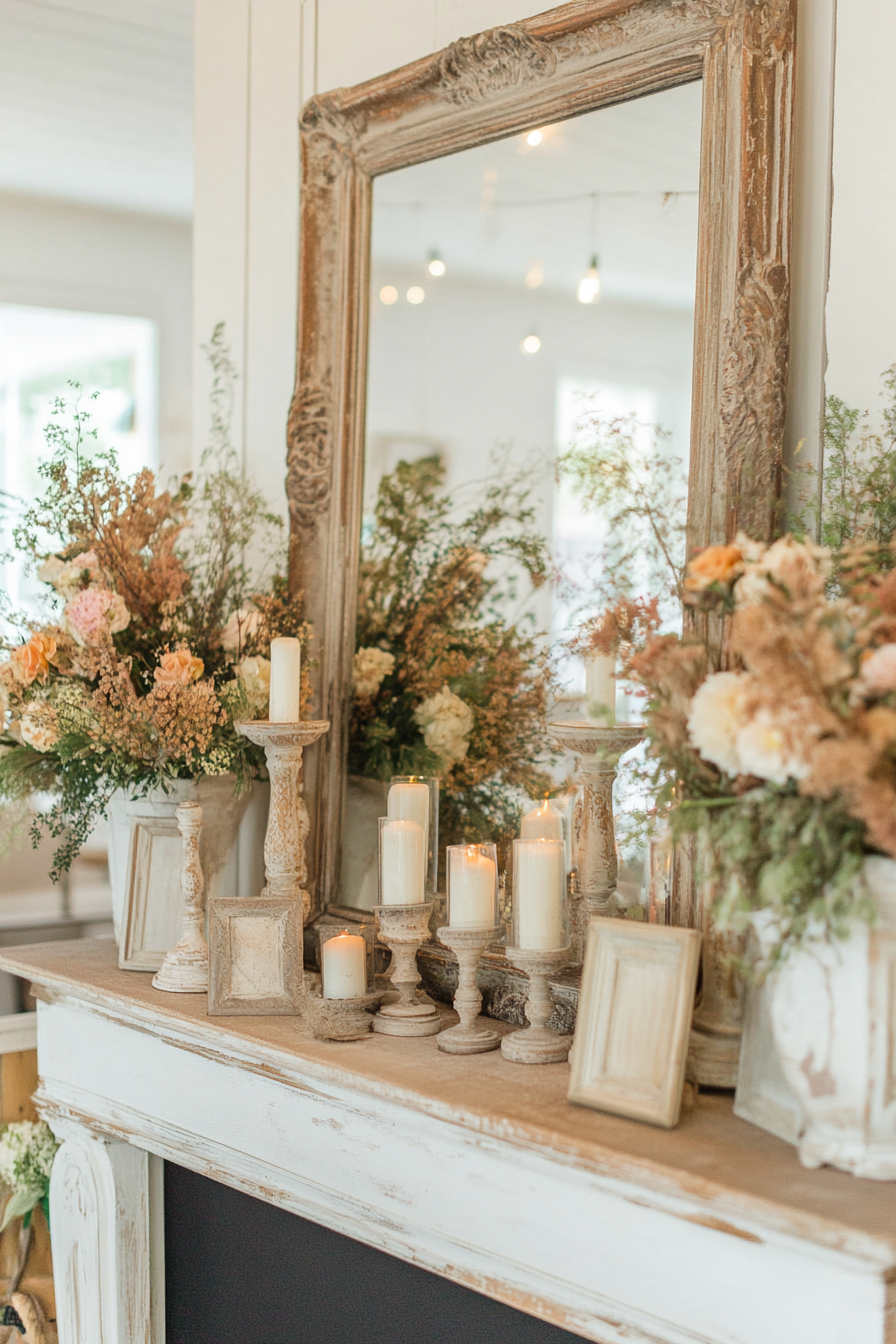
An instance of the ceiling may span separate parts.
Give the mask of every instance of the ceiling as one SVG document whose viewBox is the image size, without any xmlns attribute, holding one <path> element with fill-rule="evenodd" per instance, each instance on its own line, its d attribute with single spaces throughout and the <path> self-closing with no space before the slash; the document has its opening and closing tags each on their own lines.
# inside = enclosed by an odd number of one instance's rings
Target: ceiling
<svg viewBox="0 0 896 1344">
<path fill-rule="evenodd" d="M 445 283 L 453 274 L 522 283 L 539 275 L 545 288 L 574 291 L 593 251 L 599 254 L 603 291 L 607 296 L 684 307 L 694 305 L 702 86 L 699 81 L 543 128 L 538 146 L 529 145 L 525 134 L 383 176 L 375 182 L 373 255 L 376 265 L 375 284 L 388 283 L 389 267 L 419 267 L 422 283 Z M 444 281 L 424 281 L 427 256 L 437 250 L 448 268 Z"/>
<path fill-rule="evenodd" d="M 0 0 L 0 190 L 73 200 L 87 204 L 188 218 L 192 211 L 192 56 L 193 0 Z"/>
</svg>

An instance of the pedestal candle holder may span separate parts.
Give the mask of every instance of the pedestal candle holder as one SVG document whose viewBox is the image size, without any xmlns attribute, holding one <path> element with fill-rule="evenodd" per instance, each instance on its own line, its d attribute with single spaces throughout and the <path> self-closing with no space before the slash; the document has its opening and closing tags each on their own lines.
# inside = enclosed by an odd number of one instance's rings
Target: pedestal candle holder
<svg viewBox="0 0 896 1344">
<path fill-rule="evenodd" d="M 479 962 L 485 947 L 496 940 L 500 933 L 500 926 L 486 929 L 445 927 L 438 931 L 440 941 L 455 952 L 459 966 L 458 984 L 453 1003 L 460 1018 L 459 1024 L 440 1032 L 437 1044 L 440 1050 L 455 1054 L 469 1054 L 482 1053 L 498 1048 L 501 1038 L 498 1032 L 477 1022 L 481 1009 L 482 997 L 477 985 L 477 974 Z"/>
<path fill-rule="evenodd" d="M 303 749 L 317 740 L 329 730 L 329 721 L 281 723 L 260 720 L 236 723 L 236 729 L 254 743 L 264 748 L 271 785 L 269 813 L 264 849 L 266 886 L 263 894 L 293 898 L 301 902 L 303 923 L 310 911 L 310 897 L 305 888 L 307 873 L 305 842 L 310 830 L 310 819 L 303 797 L 302 767 Z"/>
<path fill-rule="evenodd" d="M 188 801 L 178 805 L 176 811 L 177 825 L 183 840 L 183 861 L 181 875 L 181 889 L 183 900 L 182 929 L 181 936 L 175 947 L 167 952 L 162 965 L 152 980 L 153 988 L 170 992 L 199 993 L 209 990 L 209 974 L 208 947 L 204 932 L 203 890 L 204 882 L 199 851 L 199 839 L 202 828 L 202 808 L 197 802 Z"/>
<path fill-rule="evenodd" d="M 562 966 L 570 961 L 572 953 L 569 946 L 558 949 L 526 949 L 508 946 L 506 950 L 507 961 L 528 975 L 529 987 L 525 1010 L 529 1026 L 502 1036 L 501 1051 L 504 1058 L 520 1064 L 544 1064 L 566 1061 L 573 1037 L 560 1035 L 546 1025 L 553 1009 L 548 980 Z"/>
<path fill-rule="evenodd" d="M 393 959 L 392 986 L 400 993 L 398 1002 L 383 1005 L 373 1020 L 373 1030 L 382 1034 L 402 1036 L 426 1036 L 438 1033 L 441 1027 L 441 1017 L 433 1004 L 421 1002 L 416 987 L 420 977 L 416 962 L 416 954 L 421 944 L 429 936 L 429 924 L 433 902 L 419 902 L 410 905 L 378 904 L 374 909 L 382 937 L 392 951 Z"/>
<path fill-rule="evenodd" d="M 577 877 L 571 903 L 572 959 L 576 964 L 582 962 L 585 934 L 589 919 L 594 915 L 614 917 L 620 914 L 615 898 L 618 867 L 617 863 L 613 806 L 613 787 L 620 757 L 644 740 L 645 730 L 641 724 L 600 725 L 586 721 L 559 721 L 548 724 L 548 732 L 558 746 L 576 754 L 576 774 L 583 790 L 575 808 L 573 822 L 573 863 Z"/>
</svg>

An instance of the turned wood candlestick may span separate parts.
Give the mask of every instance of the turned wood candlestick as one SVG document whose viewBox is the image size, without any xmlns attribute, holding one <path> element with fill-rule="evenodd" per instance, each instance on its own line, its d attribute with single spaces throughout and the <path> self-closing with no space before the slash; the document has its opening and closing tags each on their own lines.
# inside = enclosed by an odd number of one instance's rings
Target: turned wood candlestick
<svg viewBox="0 0 896 1344">
<path fill-rule="evenodd" d="M 421 944 L 429 936 L 429 922 L 433 907 L 432 901 L 405 905 L 379 904 L 374 907 L 381 935 L 393 954 L 392 986 L 399 992 L 399 1002 L 383 1005 L 373 1020 L 373 1030 L 382 1034 L 405 1036 L 424 1036 L 439 1033 L 441 1026 L 441 1017 L 433 1004 L 421 1002 L 416 989 L 420 977 L 416 962 L 416 954 Z"/>
<path fill-rule="evenodd" d="M 460 1023 L 441 1032 L 437 1042 L 439 1049 L 449 1053 L 464 1054 L 482 1053 L 498 1048 L 501 1038 L 499 1033 L 477 1021 L 481 1010 L 482 997 L 477 984 L 478 966 L 483 950 L 500 936 L 500 927 L 484 929 L 444 926 L 437 931 L 440 941 L 456 953 L 459 968 L 458 983 L 453 1002 L 460 1019 Z"/>
<path fill-rule="evenodd" d="M 546 1025 L 553 1008 L 549 990 L 548 977 L 571 959 L 571 947 L 556 949 L 526 949 L 508 946 L 505 954 L 509 963 L 528 974 L 529 986 L 525 1010 L 529 1026 L 503 1036 L 501 1042 L 502 1055 L 510 1061 L 525 1064 L 543 1064 L 566 1061 L 573 1037 L 560 1035 Z"/>
<path fill-rule="evenodd" d="M 572 961 L 578 964 L 583 958 L 585 932 L 590 918 L 594 915 L 614 917 L 620 914 L 616 901 L 617 862 L 613 805 L 613 787 L 620 757 L 643 741 L 645 730 L 641 724 L 600 725 L 586 721 L 559 721 L 548 724 L 548 732 L 558 746 L 575 754 L 577 775 L 582 791 L 575 807 L 573 823 L 573 860 L 576 876 L 570 904 L 572 931 Z"/>
<path fill-rule="evenodd" d="M 202 808 L 198 803 L 189 801 L 178 805 L 176 811 L 177 825 L 183 840 L 183 861 L 181 875 L 181 889 L 183 900 L 182 929 L 181 936 L 175 947 L 167 952 L 161 967 L 151 982 L 155 988 L 170 992 L 195 993 L 207 991 L 209 982 L 208 948 L 204 932 L 203 886 L 204 882 L 199 851 L 199 840 L 202 827 Z"/>
<path fill-rule="evenodd" d="M 262 894 L 296 898 L 300 903 L 303 924 L 310 911 L 310 897 L 305 888 L 307 873 L 305 842 L 310 830 L 310 819 L 303 795 L 303 749 L 317 740 L 329 730 L 329 721 L 312 721 L 292 723 L 278 723 L 261 720 L 236 723 L 236 729 L 254 743 L 264 748 L 271 786 L 269 813 L 264 849 L 266 886 Z"/>
</svg>

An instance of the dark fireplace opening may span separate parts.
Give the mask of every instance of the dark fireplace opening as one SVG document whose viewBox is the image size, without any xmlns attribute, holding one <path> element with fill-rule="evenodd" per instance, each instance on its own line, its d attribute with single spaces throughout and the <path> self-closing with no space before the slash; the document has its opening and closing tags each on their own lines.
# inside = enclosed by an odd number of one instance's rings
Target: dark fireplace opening
<svg viewBox="0 0 896 1344">
<path fill-rule="evenodd" d="M 248 1344 L 581 1344 L 581 1338 L 328 1229 L 168 1162 L 165 1167 L 166 1344 L 218 1344 L 237 1339 Z"/>
</svg>

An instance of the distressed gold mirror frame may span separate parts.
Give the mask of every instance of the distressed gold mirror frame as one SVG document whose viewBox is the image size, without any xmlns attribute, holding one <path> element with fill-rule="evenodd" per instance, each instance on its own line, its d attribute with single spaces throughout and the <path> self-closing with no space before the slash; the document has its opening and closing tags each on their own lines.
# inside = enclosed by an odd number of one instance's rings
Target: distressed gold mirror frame
<svg viewBox="0 0 896 1344">
<path fill-rule="evenodd" d="M 315 911 L 333 901 L 338 891 L 362 510 L 372 185 L 374 176 L 701 78 L 703 100 L 688 527 L 691 546 L 730 538 L 740 526 L 758 537 L 770 534 L 779 493 L 788 357 L 791 114 L 796 0 L 578 0 L 521 22 L 459 40 L 442 51 L 364 84 L 319 95 L 304 105 L 301 121 L 302 167 L 300 280 L 296 387 L 287 428 L 291 587 L 303 591 L 315 634 L 315 714 L 332 722 L 331 732 L 307 761 L 307 783 L 313 820 L 308 856 Z"/>
</svg>

